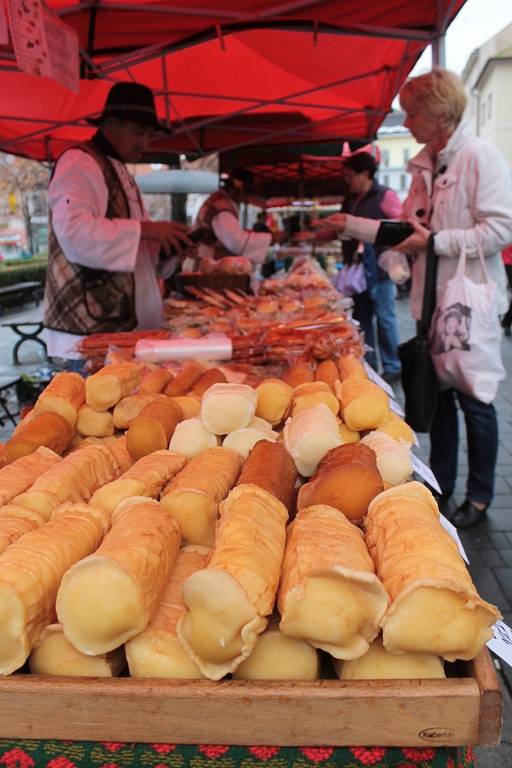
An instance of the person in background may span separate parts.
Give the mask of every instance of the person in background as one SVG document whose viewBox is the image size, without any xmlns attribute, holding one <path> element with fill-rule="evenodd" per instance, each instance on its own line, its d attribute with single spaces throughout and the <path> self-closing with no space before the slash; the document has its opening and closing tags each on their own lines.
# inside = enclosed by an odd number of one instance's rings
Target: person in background
<svg viewBox="0 0 512 768">
<path fill-rule="evenodd" d="M 512 293 L 512 245 L 508 245 L 502 252 L 502 258 L 505 268 L 510 290 Z M 512 324 L 512 297 L 508 309 L 501 321 L 505 336 L 510 337 L 512 334 L 511 328 Z"/>
<path fill-rule="evenodd" d="M 185 225 L 166 221 L 148 221 L 136 184 L 125 165 L 141 161 L 154 133 L 168 130 L 158 121 L 152 91 L 144 85 L 129 82 L 116 84 L 110 89 L 101 116 L 87 121 L 99 128 L 92 139 L 64 152 L 56 163 L 48 192 L 50 213 L 48 265 L 44 301 L 44 323 L 49 356 L 78 361 L 72 365 L 78 369 L 82 362 L 75 346 L 83 337 L 94 333 L 128 331 L 138 328 L 157 328 L 162 320 L 162 304 L 157 271 L 164 277 L 174 268 L 183 249 L 189 245 Z M 159 263 L 159 251 L 164 258 Z"/>
<path fill-rule="evenodd" d="M 205 227 L 210 231 L 210 235 L 205 238 L 198 249 L 198 256 L 201 261 L 206 263 L 228 256 L 242 256 L 248 258 L 254 268 L 260 266 L 265 260 L 272 238 L 272 233 L 251 231 L 244 229 L 239 222 L 239 206 L 249 193 L 253 175 L 245 169 L 236 169 L 224 180 L 222 188 L 210 195 L 200 209 L 196 219 L 196 227 Z"/>
<path fill-rule="evenodd" d="M 354 296 L 354 316 L 361 324 L 367 343 L 371 346 L 375 346 L 373 326 L 374 315 L 377 322 L 377 342 L 383 370 L 382 377 L 390 383 L 400 378 L 400 362 L 398 356 L 399 333 L 395 307 L 396 287 L 386 272 L 378 266 L 378 257 L 382 249 L 365 243 L 362 256 L 367 282 L 367 290 Z M 378 166 L 372 155 L 366 152 L 359 152 L 345 159 L 343 173 L 349 192 L 344 205 L 344 212 L 354 215 L 374 219 L 399 219 L 402 211 L 401 201 L 394 191 L 378 183 L 375 177 Z M 358 248 L 357 240 L 342 241 L 344 260 L 350 262 Z M 373 354 L 368 361 L 376 368 L 376 358 Z"/>
<path fill-rule="evenodd" d="M 257 214 L 257 219 L 252 228 L 252 232 L 258 232 L 271 233 L 271 229 L 268 226 L 266 222 L 267 218 L 267 214 L 266 211 L 262 211 Z"/>
</svg>

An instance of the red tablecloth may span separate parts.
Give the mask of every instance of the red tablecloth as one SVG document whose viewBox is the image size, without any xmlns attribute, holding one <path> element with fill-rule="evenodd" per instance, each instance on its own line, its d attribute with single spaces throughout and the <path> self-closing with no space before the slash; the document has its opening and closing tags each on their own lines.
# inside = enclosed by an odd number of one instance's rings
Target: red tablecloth
<svg viewBox="0 0 512 768">
<path fill-rule="evenodd" d="M 131 743 L 18 740 L 0 740 L 0 766 L 7 768 L 358 768 L 362 766 L 375 766 L 379 768 L 471 768 L 474 764 L 471 748 L 408 748 L 352 747 L 348 748 L 314 747 L 287 747 L 257 746 L 252 747 L 209 745 L 136 744 Z"/>
</svg>

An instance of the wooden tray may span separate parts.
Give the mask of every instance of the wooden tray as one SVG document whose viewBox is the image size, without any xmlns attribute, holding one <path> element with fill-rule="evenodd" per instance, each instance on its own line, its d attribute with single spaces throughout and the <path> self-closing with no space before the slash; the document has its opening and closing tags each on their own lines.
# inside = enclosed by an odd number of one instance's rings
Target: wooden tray
<svg viewBox="0 0 512 768">
<path fill-rule="evenodd" d="M 308 683 L 277 683 L 186 681 L 53 677 L 15 675 L 0 679 L 0 733 L 3 738 L 56 739 L 114 741 L 294 746 L 305 745 L 453 746 L 494 744 L 499 741 L 502 712 L 501 693 L 493 664 L 488 652 L 484 649 L 473 663 L 466 665 L 468 676 L 444 680 L 343 682 L 330 680 Z"/>
</svg>

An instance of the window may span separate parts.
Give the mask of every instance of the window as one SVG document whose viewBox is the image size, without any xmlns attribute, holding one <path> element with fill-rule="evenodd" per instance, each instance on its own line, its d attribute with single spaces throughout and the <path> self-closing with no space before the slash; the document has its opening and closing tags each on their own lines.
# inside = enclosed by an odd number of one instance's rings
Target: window
<svg viewBox="0 0 512 768">
<path fill-rule="evenodd" d="M 400 190 L 406 190 L 407 188 L 407 178 L 406 174 L 400 174 Z"/>
<path fill-rule="evenodd" d="M 492 114 L 492 93 L 489 93 L 487 99 L 487 115 L 488 119 L 490 119 Z"/>
<path fill-rule="evenodd" d="M 384 174 L 383 179 L 383 186 L 389 187 L 389 176 L 388 174 Z"/>
<path fill-rule="evenodd" d="M 406 167 L 410 159 L 410 149 L 408 148 L 404 148 L 403 151 L 403 163 L 404 167 Z"/>
<path fill-rule="evenodd" d="M 481 121 L 482 125 L 485 124 L 486 116 L 486 107 L 485 100 L 481 105 Z"/>
<path fill-rule="evenodd" d="M 384 167 L 389 167 L 390 163 L 390 154 L 389 150 L 385 149 L 384 149 L 382 153 L 382 159 Z"/>
</svg>

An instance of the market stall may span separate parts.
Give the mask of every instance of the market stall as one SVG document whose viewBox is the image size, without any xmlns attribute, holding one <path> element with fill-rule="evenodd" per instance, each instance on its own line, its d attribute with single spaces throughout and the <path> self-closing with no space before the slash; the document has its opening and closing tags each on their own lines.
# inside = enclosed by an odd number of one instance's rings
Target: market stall
<svg viewBox="0 0 512 768">
<path fill-rule="evenodd" d="M 64 766 L 101 765 L 254 765 L 258 763 L 310 765 L 471 765 L 471 751 L 459 745 L 493 743 L 500 737 L 501 697 L 494 668 L 484 645 L 500 612 L 477 595 L 455 541 L 442 527 L 436 502 L 424 485 L 411 481 L 413 432 L 391 409 L 397 405 L 368 377 L 355 336 L 346 333 L 329 344 L 306 343 L 290 357 L 237 363 L 180 361 L 167 349 L 168 363 L 148 364 L 144 339 L 134 339 L 131 347 L 109 346 L 110 363 L 84 381 L 74 373 L 58 373 L 4 447 L 0 483 L 0 579 L 3 622 L 0 631 L 0 710 L 4 764 Z M 369 649 L 377 655 L 370 668 L 355 671 Z M 234 644 L 239 620 L 254 628 Z M 184 555 L 200 560 L 173 576 Z M 281 624 L 268 623 L 276 596 Z M 386 650 L 371 645 L 381 627 Z M 268 655 L 262 641 L 272 637 L 278 646 Z M 329 624 L 340 609 L 346 616 L 338 627 Z M 19 591 L 15 602 L 6 590 L 8 582 Z M 307 596 L 319 581 L 325 593 Z M 303 582 L 304 598 L 296 590 L 297 578 Z M 429 584 L 436 584 L 435 598 L 428 598 Z M 156 338 L 154 348 L 170 341 Z"/>
<path fill-rule="evenodd" d="M 301 281 L 269 284 L 267 294 L 253 300 L 233 292 L 198 291 L 168 304 L 168 330 L 87 339 L 81 350 L 101 367 L 84 381 L 74 374 L 57 375 L 3 450 L 0 575 L 0 715 L 6 740 L 0 750 L 2 764 L 63 768 L 97 765 L 272 765 L 471 765 L 471 751 L 461 745 L 496 743 L 500 730 L 501 694 L 485 644 L 492 636 L 500 611 L 479 597 L 430 491 L 413 479 L 412 433 L 395 411 L 400 409 L 361 363 L 362 348 L 356 330 L 330 288 L 315 286 L 316 304 Z M 175 128 L 171 138 L 152 146 L 153 157 L 184 151 L 197 154 L 238 145 L 318 141 L 335 136 L 371 140 L 399 87 L 426 44 L 442 34 L 462 3 L 424 3 L 328 4 L 280 8 L 263 2 L 250 13 L 229 2 L 214 12 L 206 2 L 188 11 L 173 4 L 49 3 L 80 35 L 82 71 L 79 96 L 51 82 L 44 93 L 36 76 L 18 72 L 11 50 L 3 50 L 1 80 L 14 96 L 0 117 L 1 149 L 45 160 L 90 135 L 85 119 L 98 113 L 111 78 L 142 81 L 157 91 L 159 115 Z M 253 672 L 266 644 L 280 649 L 271 672 Z M 180 580 L 174 574 L 180 556 L 186 551 L 204 560 Z M 292 645 L 309 663 L 308 673 L 290 663 Z M 349 673 L 368 652 L 377 657 L 371 668 Z M 385 673 L 405 658 L 413 668 Z M 211 354 L 211 345 L 228 351 L 220 357 Z"/>
</svg>

